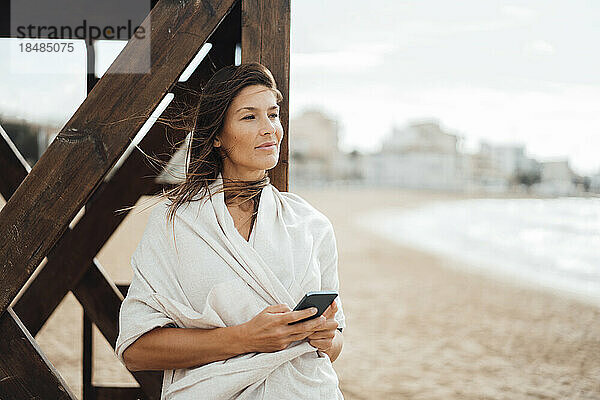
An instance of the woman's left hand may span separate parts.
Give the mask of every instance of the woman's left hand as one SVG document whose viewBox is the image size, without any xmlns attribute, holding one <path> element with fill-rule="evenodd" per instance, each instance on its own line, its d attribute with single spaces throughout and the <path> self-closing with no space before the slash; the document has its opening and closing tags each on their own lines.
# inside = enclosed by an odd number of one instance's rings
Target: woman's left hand
<svg viewBox="0 0 600 400">
<path fill-rule="evenodd" d="M 312 346 L 324 352 L 328 351 L 332 346 L 338 326 L 338 322 L 333 318 L 338 309 L 335 300 L 325 311 L 322 315 L 326 317 L 326 320 L 319 329 L 309 336 L 307 338 Z"/>
</svg>

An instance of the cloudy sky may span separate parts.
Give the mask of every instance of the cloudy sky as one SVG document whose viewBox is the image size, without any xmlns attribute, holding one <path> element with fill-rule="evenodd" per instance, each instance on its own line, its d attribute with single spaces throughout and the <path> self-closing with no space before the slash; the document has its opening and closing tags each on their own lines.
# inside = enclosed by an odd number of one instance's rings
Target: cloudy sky
<svg viewBox="0 0 600 400">
<path fill-rule="evenodd" d="M 292 0 L 290 87 L 290 111 L 293 118 L 307 108 L 317 108 L 340 121 L 341 146 L 345 150 L 376 151 L 393 126 L 401 127 L 412 120 L 436 118 L 447 131 L 463 137 L 465 151 L 475 151 L 480 140 L 501 144 L 512 143 L 526 145 L 528 154 L 541 160 L 569 158 L 576 173 L 600 172 L 600 56 L 596 50 L 600 35 L 600 3 L 588 0 L 554 1 L 500 1 L 489 0 L 450 2 L 442 0 L 371 1 L 345 0 Z M 0 40 L 0 54 L 12 54 L 8 63 L 3 56 L 0 69 L 0 113 L 66 122 L 85 96 L 83 77 L 63 74 L 40 75 L 36 70 L 40 65 L 68 67 L 74 74 L 86 67 L 78 56 L 60 62 L 44 58 L 44 63 L 9 52 L 8 40 Z"/>
</svg>

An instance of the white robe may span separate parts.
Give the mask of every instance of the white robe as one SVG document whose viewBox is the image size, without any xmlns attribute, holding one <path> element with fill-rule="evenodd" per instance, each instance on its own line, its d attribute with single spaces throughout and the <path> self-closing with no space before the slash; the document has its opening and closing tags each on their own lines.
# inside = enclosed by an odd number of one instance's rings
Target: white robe
<svg viewBox="0 0 600 400">
<path fill-rule="evenodd" d="M 292 310 L 306 292 L 317 290 L 339 290 L 337 265 L 338 257 L 333 227 L 328 218 L 299 196 L 289 192 L 280 192 L 270 183 L 262 189 L 257 217 L 248 242 L 238 232 L 224 201 L 224 193 L 214 194 L 212 199 L 189 202 L 178 209 L 175 217 L 174 242 L 172 225 L 167 223 L 167 200 L 163 200 L 152 210 L 142 238 L 131 259 L 134 275 L 127 295 L 120 308 L 119 333 L 115 347 L 116 356 L 124 363 L 122 356 L 125 349 L 143 334 L 155 328 L 171 324 L 180 328 L 200 328 L 207 329 L 237 325 L 247 322 L 269 305 L 284 303 Z M 292 342 L 284 351 L 248 353 L 197 367 L 164 371 L 161 399 L 312 399 L 343 399 L 336 373 L 327 354 L 316 349 L 305 340 Z M 339 295 L 336 299 L 338 310 L 334 317 L 342 329 L 346 327 L 341 300 Z M 223 184 L 220 174 L 210 188 L 212 193 Z"/>
</svg>

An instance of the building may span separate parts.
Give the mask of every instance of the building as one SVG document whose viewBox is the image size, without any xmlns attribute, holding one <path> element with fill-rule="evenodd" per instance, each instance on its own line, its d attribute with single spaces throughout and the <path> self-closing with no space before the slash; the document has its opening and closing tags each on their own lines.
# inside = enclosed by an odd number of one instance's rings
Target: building
<svg viewBox="0 0 600 400">
<path fill-rule="evenodd" d="M 370 156 L 365 175 L 366 180 L 373 184 L 387 185 L 410 188 L 446 190 L 459 190 L 463 188 L 465 181 L 464 156 L 459 150 L 462 141 L 461 137 L 448 133 L 441 128 L 437 120 L 425 120 L 410 123 L 402 129 L 394 128 L 389 136 L 383 141 L 381 151 Z"/>
<path fill-rule="evenodd" d="M 290 121 L 289 147 L 290 151 L 290 182 L 303 185 L 316 184 L 322 184 L 344 178 L 344 174 L 347 168 L 346 155 L 338 149 L 339 127 L 337 120 L 331 118 L 320 111 L 311 109 L 305 111 L 299 116 Z"/>
<path fill-rule="evenodd" d="M 512 187 L 518 186 L 522 181 L 532 181 L 539 177 L 540 171 L 540 165 L 537 161 L 526 156 L 525 151 L 525 147 L 520 145 L 492 145 L 491 143 L 483 141 L 480 145 L 478 153 L 469 156 L 469 187 L 489 191 L 504 191 L 508 190 Z"/>
<path fill-rule="evenodd" d="M 541 162 L 541 182 L 534 187 L 535 191 L 541 194 L 555 196 L 568 195 L 573 195 L 579 193 L 574 182 L 575 174 L 570 168 L 568 160 L 560 160 L 556 161 Z"/>
</svg>

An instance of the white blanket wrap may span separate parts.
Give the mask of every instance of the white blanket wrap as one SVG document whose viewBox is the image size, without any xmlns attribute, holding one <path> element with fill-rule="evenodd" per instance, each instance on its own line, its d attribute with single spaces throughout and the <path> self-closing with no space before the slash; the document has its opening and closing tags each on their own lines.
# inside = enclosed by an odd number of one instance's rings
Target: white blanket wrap
<svg viewBox="0 0 600 400">
<path fill-rule="evenodd" d="M 134 275 L 127 295 L 120 308 L 119 333 L 115 347 L 116 356 L 124 363 L 122 356 L 125 349 L 146 332 L 168 324 L 181 328 L 199 328 L 208 329 L 237 325 L 247 322 L 269 305 L 286 303 L 292 310 L 306 292 L 317 290 L 339 290 L 337 265 L 338 257 L 333 227 L 328 218 L 299 196 L 289 192 L 279 192 L 271 183 L 262 189 L 257 217 L 248 242 L 238 232 L 224 201 L 224 193 L 213 194 L 224 183 L 220 174 L 210 188 L 213 197 L 187 203 L 177 210 L 174 230 L 167 220 L 167 200 L 163 200 L 152 210 L 142 238 L 131 259 Z M 161 399 L 279 399 L 344 399 L 337 383 L 338 379 L 327 354 L 316 349 L 305 340 L 292 342 L 286 349 L 274 352 L 248 353 L 197 367 L 164 371 Z M 339 327 L 346 327 L 340 296 L 336 300 L 338 307 L 335 317 Z"/>
</svg>

